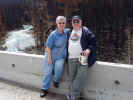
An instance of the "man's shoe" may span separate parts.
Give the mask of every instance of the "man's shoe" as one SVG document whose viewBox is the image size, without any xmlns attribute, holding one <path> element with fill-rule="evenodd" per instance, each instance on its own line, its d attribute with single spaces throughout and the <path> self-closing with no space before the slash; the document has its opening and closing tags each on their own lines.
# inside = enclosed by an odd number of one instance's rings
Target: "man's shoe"
<svg viewBox="0 0 133 100">
<path fill-rule="evenodd" d="M 75 96 L 71 96 L 71 100 L 79 100 L 79 98 Z"/>
<path fill-rule="evenodd" d="M 69 94 L 68 96 L 67 94 L 67 100 L 78 100 L 80 99 L 75 96 Z"/>
<path fill-rule="evenodd" d="M 53 81 L 53 84 L 55 88 L 59 88 L 59 82 L 57 82 Z"/>
<path fill-rule="evenodd" d="M 48 90 L 41 89 L 40 97 L 43 98 L 44 97 L 48 94 Z"/>
<path fill-rule="evenodd" d="M 67 95 L 67 100 L 71 100 L 71 95 Z"/>
</svg>

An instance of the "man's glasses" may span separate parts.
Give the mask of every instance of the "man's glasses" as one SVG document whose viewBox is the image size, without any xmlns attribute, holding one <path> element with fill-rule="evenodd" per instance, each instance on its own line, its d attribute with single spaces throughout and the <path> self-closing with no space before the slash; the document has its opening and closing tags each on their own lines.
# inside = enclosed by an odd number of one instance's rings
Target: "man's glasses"
<svg viewBox="0 0 133 100">
<path fill-rule="evenodd" d="M 65 24 L 65 22 L 60 22 L 57 24 Z"/>
<path fill-rule="evenodd" d="M 73 20 L 72 24 L 73 23 L 75 23 L 79 24 L 81 22 L 78 20 Z"/>
</svg>

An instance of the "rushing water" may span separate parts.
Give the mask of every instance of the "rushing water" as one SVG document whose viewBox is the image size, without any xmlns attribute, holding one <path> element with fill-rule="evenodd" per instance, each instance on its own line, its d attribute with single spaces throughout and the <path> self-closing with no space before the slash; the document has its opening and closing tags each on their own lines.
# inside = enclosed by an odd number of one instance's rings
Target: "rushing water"
<svg viewBox="0 0 133 100">
<path fill-rule="evenodd" d="M 35 45 L 35 40 L 32 34 L 33 31 L 32 30 L 33 27 L 30 25 L 23 25 L 23 29 L 17 30 L 15 30 L 8 32 L 8 36 L 6 40 L 5 39 L 5 44 L 2 46 L 7 49 L 6 50 L 6 51 L 15 52 L 24 52 L 25 49 L 30 47 L 34 47 Z"/>
</svg>

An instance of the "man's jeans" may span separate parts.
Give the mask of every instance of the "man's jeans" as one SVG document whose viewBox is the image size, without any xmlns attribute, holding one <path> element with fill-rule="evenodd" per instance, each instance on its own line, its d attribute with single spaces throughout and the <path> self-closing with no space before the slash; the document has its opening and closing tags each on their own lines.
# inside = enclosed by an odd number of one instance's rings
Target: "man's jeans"
<svg viewBox="0 0 133 100">
<path fill-rule="evenodd" d="M 64 67 L 64 59 L 63 58 L 59 59 L 54 62 L 52 63 L 54 64 L 48 64 L 48 60 L 47 56 L 44 60 L 44 73 L 43 80 L 42 89 L 47 90 L 48 90 L 49 86 L 50 88 L 50 83 L 52 78 L 53 72 L 54 70 L 54 80 L 55 82 L 59 82 L 61 78 Z"/>
<path fill-rule="evenodd" d="M 69 69 L 68 76 L 69 74 L 69 94 L 70 96 L 74 96 L 75 98 L 79 98 L 80 97 L 80 93 L 83 88 L 84 88 L 88 75 L 88 69 L 89 69 L 87 65 L 81 65 L 78 60 L 79 59 L 69 59 L 68 63 Z"/>
</svg>

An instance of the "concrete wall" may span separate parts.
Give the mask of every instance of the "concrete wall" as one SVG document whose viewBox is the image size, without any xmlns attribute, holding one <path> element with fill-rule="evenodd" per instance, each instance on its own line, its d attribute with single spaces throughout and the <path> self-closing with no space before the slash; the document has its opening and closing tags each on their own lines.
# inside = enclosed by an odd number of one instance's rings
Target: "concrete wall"
<svg viewBox="0 0 133 100">
<path fill-rule="evenodd" d="M 85 89 L 83 93 L 83 94 L 86 98 L 90 98 L 94 100 L 96 99 L 99 100 L 112 100 L 110 99 L 106 99 L 110 97 L 108 96 L 113 96 L 115 97 L 113 98 L 117 98 L 116 100 L 124 100 L 125 99 L 120 98 L 124 93 L 125 97 L 127 97 L 127 94 L 133 98 L 133 65 L 120 64 L 116 64 L 112 63 L 104 62 L 97 61 L 95 65 L 91 68 L 90 68 L 88 77 L 87 82 L 88 80 L 88 84 Z M 43 67 L 43 60 L 44 56 L 38 55 L 29 54 L 17 53 L 11 53 L 3 51 L 0 51 L 0 78 L 4 78 L 4 79 L 13 81 L 29 86 L 35 87 L 40 89 L 42 85 Z M 68 90 L 67 85 L 68 87 L 67 80 L 67 66 L 65 66 L 65 69 L 63 77 L 62 82 L 59 89 L 55 89 L 52 84 L 50 90 L 50 91 L 58 93 L 65 94 L 69 91 Z M 117 96 L 115 95 L 113 94 L 117 94 Z M 127 98 L 125 100 L 129 100 Z M 118 96 L 119 98 L 121 99 L 118 99 Z"/>
</svg>

